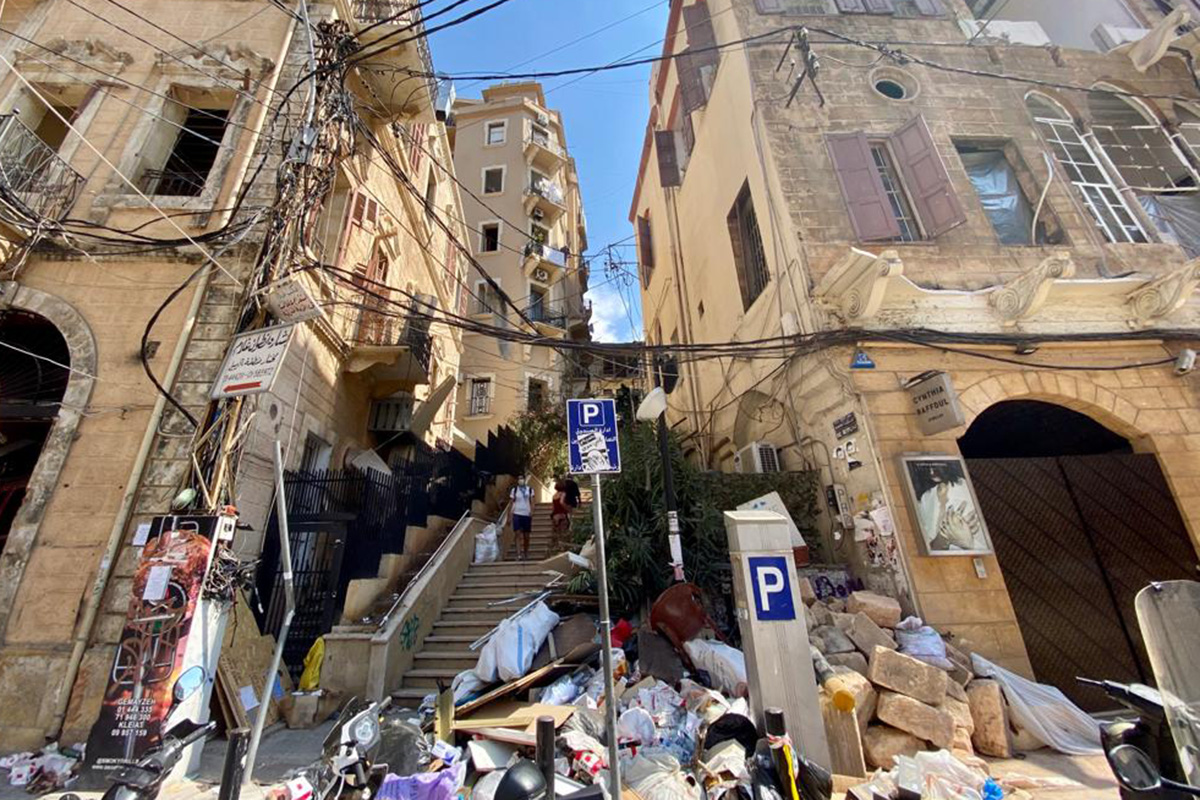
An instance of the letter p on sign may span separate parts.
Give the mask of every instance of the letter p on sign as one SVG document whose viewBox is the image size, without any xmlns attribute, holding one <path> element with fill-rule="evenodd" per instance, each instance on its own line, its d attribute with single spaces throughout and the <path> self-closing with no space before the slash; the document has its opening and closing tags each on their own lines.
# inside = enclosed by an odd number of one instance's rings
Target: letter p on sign
<svg viewBox="0 0 1200 800">
<path fill-rule="evenodd" d="M 781 556 L 758 556 L 748 558 L 748 562 L 753 595 L 755 617 L 761 621 L 784 621 L 796 619 L 795 603 L 789 579 L 787 559 Z"/>
<path fill-rule="evenodd" d="M 584 426 L 601 424 L 603 414 L 602 407 L 597 403 L 583 403 L 581 410 L 581 422 Z"/>
</svg>

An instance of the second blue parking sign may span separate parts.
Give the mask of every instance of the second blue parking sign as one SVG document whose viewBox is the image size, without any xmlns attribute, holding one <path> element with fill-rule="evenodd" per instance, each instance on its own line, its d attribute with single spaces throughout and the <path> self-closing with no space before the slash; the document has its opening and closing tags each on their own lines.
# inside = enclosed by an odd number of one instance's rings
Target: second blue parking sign
<svg viewBox="0 0 1200 800">
<path fill-rule="evenodd" d="M 610 399 L 567 400 L 568 434 L 570 472 L 587 474 L 620 473 L 620 457 L 618 443 L 615 399 Z"/>
</svg>

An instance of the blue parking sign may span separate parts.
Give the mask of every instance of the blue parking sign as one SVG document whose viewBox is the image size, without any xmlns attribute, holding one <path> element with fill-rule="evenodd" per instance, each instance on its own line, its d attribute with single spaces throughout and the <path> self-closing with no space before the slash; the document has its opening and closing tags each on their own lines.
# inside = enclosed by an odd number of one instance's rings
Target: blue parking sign
<svg viewBox="0 0 1200 800">
<path fill-rule="evenodd" d="M 572 399 L 567 401 L 568 435 L 570 472 L 592 474 L 620 472 L 620 458 L 617 433 L 616 404 L 614 399 Z"/>
<path fill-rule="evenodd" d="M 753 592 L 756 619 L 763 621 L 786 621 L 796 619 L 796 611 L 789 576 L 787 558 L 780 556 L 751 556 L 748 560 Z"/>
</svg>

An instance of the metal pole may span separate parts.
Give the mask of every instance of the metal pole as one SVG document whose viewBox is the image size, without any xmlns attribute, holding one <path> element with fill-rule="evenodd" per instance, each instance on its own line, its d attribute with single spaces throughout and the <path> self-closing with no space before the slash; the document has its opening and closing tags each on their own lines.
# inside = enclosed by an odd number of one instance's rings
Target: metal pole
<svg viewBox="0 0 1200 800">
<path fill-rule="evenodd" d="M 657 423 L 660 457 L 662 464 L 665 502 L 668 524 L 669 543 L 674 579 L 680 582 L 685 580 L 681 542 L 672 466 L 670 455 L 668 430 L 665 409 Z M 653 373 L 656 387 L 663 388 L 663 379 L 661 365 L 656 364 Z"/>
<path fill-rule="evenodd" d="M 782 710 L 778 708 L 769 708 L 764 710 L 764 718 L 765 728 L 775 768 L 778 775 L 783 796 L 789 798 L 799 796 L 798 789 L 792 767 L 791 753 L 786 740 L 787 735 L 785 718 Z"/>
<path fill-rule="evenodd" d="M 593 477 L 593 505 L 595 533 L 602 654 L 602 665 L 605 675 L 606 730 L 608 739 L 610 786 L 609 797 L 613 800 L 621 799 L 621 784 L 617 730 L 617 704 L 613 675 L 613 660 L 611 638 L 611 622 L 609 606 L 608 587 L 602 507 L 601 477 L 598 472 Z"/>
<path fill-rule="evenodd" d="M 555 722 L 553 717 L 547 716 L 537 718 L 536 727 L 536 762 L 543 775 L 546 785 L 544 800 L 556 800 L 555 771 Z"/>
<path fill-rule="evenodd" d="M 251 731 L 247 728 L 236 728 L 227 732 L 227 738 L 228 742 L 224 760 L 221 783 L 219 789 L 218 800 L 239 800 L 244 773 L 248 742 Z"/>
<path fill-rule="evenodd" d="M 282 656 L 283 648 L 289 632 L 295 609 L 292 563 L 289 537 L 287 508 L 284 481 L 282 448 L 280 441 L 275 439 L 274 460 L 276 491 L 276 510 L 280 540 L 280 562 L 283 572 L 283 585 L 285 596 L 285 611 L 271 662 L 265 677 L 258 713 L 254 722 L 243 781 L 248 784 L 252 782 L 255 762 Z"/>
</svg>

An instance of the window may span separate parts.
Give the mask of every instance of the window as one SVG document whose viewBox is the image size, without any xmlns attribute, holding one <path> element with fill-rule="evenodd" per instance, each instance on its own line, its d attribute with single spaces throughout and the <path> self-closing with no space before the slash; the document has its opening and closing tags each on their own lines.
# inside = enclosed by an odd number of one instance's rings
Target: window
<svg viewBox="0 0 1200 800">
<path fill-rule="evenodd" d="M 769 274 L 764 250 L 748 181 L 743 186 L 727 217 L 736 271 L 744 309 L 748 309 L 769 283 Z"/>
<path fill-rule="evenodd" d="M 491 414 L 491 404 L 493 389 L 493 382 L 490 377 L 472 377 L 469 382 L 469 416 L 476 416 Z"/>
<path fill-rule="evenodd" d="M 47 108 L 38 124 L 32 129 L 36 136 L 51 149 L 57 152 L 65 140 L 69 130 L 63 119 L 73 123 L 78 111 L 77 107 L 54 104 Z"/>
<path fill-rule="evenodd" d="M 1137 3 L 1130 0 L 1060 0 L 1011 3 L 1004 0 L 967 0 L 967 4 L 977 20 L 992 20 L 987 31 L 999 37 L 1007 29 L 1006 22 L 1036 22 L 1053 43 L 1065 47 L 1096 51 L 1108 50 L 1102 34 L 1102 29 L 1139 29 L 1144 26 L 1129 8 Z"/>
<path fill-rule="evenodd" d="M 481 244 L 480 248 L 481 252 L 498 252 L 500 248 L 500 236 L 501 232 L 500 223 L 485 223 L 481 225 Z"/>
<path fill-rule="evenodd" d="M 965 222 L 966 218 L 923 117 L 918 116 L 884 139 L 871 141 L 863 132 L 828 135 L 827 142 L 838 181 L 847 206 L 855 235 L 861 241 L 916 241 L 922 238 L 934 238 Z"/>
<path fill-rule="evenodd" d="M 867 14 L 894 16 L 900 18 L 942 17 L 947 13 L 942 0 L 754 0 L 754 4 L 759 14 L 780 14 L 800 16 L 809 15 Z"/>
<path fill-rule="evenodd" d="M 1200 115 L 1191 108 L 1176 104 L 1176 113 L 1178 121 L 1178 137 L 1182 142 L 1183 146 L 1187 147 L 1197 159 L 1200 159 Z"/>
<path fill-rule="evenodd" d="M 141 175 L 142 189 L 146 194 L 188 197 L 198 197 L 203 193 L 210 173 L 216 161 L 228 123 L 229 107 L 199 107 L 186 106 L 182 98 L 166 101 L 161 114 L 163 122 L 146 143 L 144 149 L 144 168 Z M 180 96 L 174 90 L 172 96 Z"/>
<path fill-rule="evenodd" d="M 498 294 L 486 280 L 478 280 L 475 285 L 474 300 L 472 314 L 491 314 L 501 307 L 500 299 Z"/>
<path fill-rule="evenodd" d="M 507 120 L 502 120 L 485 123 L 485 144 L 490 146 L 497 145 L 501 145 L 506 142 L 507 130 Z"/>
<path fill-rule="evenodd" d="M 550 148 L 552 147 L 549 130 L 543 126 L 534 123 L 531 127 L 531 141 L 543 147 Z"/>
<path fill-rule="evenodd" d="M 1140 223 L 1119 192 L 1108 174 L 1065 110 L 1041 96 L 1032 94 L 1027 97 L 1026 104 L 1039 132 L 1059 163 L 1067 178 L 1080 193 L 1100 232 L 1108 242 L 1146 242 L 1147 238 Z"/>
<path fill-rule="evenodd" d="M 529 411 L 537 411 L 546 407 L 549 393 L 549 387 L 545 381 L 536 379 L 529 379 L 527 383 L 527 407 Z"/>
<path fill-rule="evenodd" d="M 486 195 L 498 194 L 504 192 L 504 182 L 506 169 L 502 166 L 485 168 L 483 175 L 483 193 Z"/>
<path fill-rule="evenodd" d="M 646 210 L 645 214 L 639 216 L 637 222 L 637 235 L 641 280 L 644 289 L 648 289 L 654 267 L 654 261 L 652 237 L 650 218 L 650 212 Z"/>
<path fill-rule="evenodd" d="M 311 473 L 328 469 L 331 461 L 333 446 L 315 433 L 310 430 L 306 435 L 299 468 L 299 472 Z"/>
<path fill-rule="evenodd" d="M 364 193 L 360 192 L 356 194 L 351 213 L 351 221 L 367 230 L 376 230 L 378 215 L 378 202 Z"/>
<path fill-rule="evenodd" d="M 530 224 L 530 237 L 532 241 L 542 245 L 547 245 L 550 237 L 550 230 L 545 226 L 532 221 Z"/>
<path fill-rule="evenodd" d="M 1043 204 L 1038 213 L 1036 239 L 1034 240 L 1034 209 L 1014 162 L 1020 156 L 1010 155 L 1011 145 L 974 144 L 966 142 L 954 142 L 960 158 L 979 199 L 981 205 L 1001 243 L 1006 245 L 1059 244 L 1063 239 L 1061 228 L 1049 208 Z M 1017 161 L 1026 181 L 1033 181 L 1023 163 Z"/>
<path fill-rule="evenodd" d="M 424 199 L 425 211 L 428 218 L 432 221 L 436 215 L 436 207 L 438 182 L 432 167 L 429 172 Z"/>
<path fill-rule="evenodd" d="M 527 307 L 527 313 L 531 320 L 535 322 L 543 322 L 547 320 L 548 312 L 547 290 L 543 288 L 531 285 L 530 290 L 529 301 Z"/>
<path fill-rule="evenodd" d="M 1196 186 L 1195 176 L 1161 126 L 1131 102 L 1121 97 L 1094 90 L 1088 97 L 1088 105 L 1092 118 L 1090 124 L 1097 141 L 1128 186 L 1137 191 L 1157 191 Z"/>
</svg>

